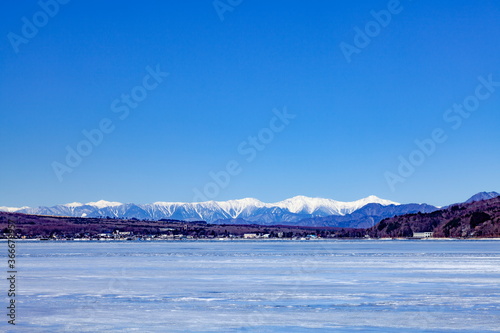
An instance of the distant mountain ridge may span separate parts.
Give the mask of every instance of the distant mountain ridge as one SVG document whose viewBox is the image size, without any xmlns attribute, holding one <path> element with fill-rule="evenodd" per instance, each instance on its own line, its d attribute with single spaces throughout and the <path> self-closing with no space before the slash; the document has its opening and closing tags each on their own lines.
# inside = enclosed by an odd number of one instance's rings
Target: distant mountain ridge
<svg viewBox="0 0 500 333">
<path fill-rule="evenodd" d="M 157 202 L 150 204 L 125 204 L 118 202 L 110 202 L 102 200 L 85 204 L 76 202 L 48 207 L 38 207 L 34 208 L 26 207 L 19 208 L 9 207 L 0 207 L 2 211 L 30 214 L 79 217 L 97 217 L 102 216 L 156 220 L 163 219 L 196 220 L 204 220 L 210 223 L 227 220 L 236 219 L 265 224 L 285 222 L 296 222 L 308 218 L 336 215 L 342 216 L 353 212 L 371 203 L 376 203 L 383 206 L 400 204 L 373 196 L 351 202 L 343 202 L 330 199 L 297 196 L 275 203 L 266 203 L 252 198 L 224 201 L 212 201 L 197 203 L 167 202 Z"/>
<path fill-rule="evenodd" d="M 368 228 L 387 218 L 405 214 L 428 213 L 438 210 L 440 208 L 426 204 L 402 204 L 372 196 L 351 202 L 343 202 L 330 199 L 297 196 L 275 203 L 265 203 L 259 200 L 252 198 L 224 201 L 212 201 L 197 203 L 169 202 L 157 202 L 150 204 L 126 204 L 101 200 L 84 204 L 76 202 L 48 207 L 38 207 L 34 208 L 26 207 L 17 208 L 13 207 L 0 207 L 0 211 L 14 212 L 37 215 L 65 216 L 74 217 L 107 217 L 148 220 L 172 219 L 190 221 L 196 221 L 203 220 L 209 223 L 222 224 L 235 224 L 286 225 L 351 228 Z M 481 192 L 470 198 L 467 202 L 472 202 L 500 195 L 496 192 Z"/>
</svg>

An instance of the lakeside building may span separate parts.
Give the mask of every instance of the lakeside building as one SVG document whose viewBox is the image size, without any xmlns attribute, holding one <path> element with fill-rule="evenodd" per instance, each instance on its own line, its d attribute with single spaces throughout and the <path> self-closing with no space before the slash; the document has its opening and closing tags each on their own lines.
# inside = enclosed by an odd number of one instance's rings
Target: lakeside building
<svg viewBox="0 0 500 333">
<path fill-rule="evenodd" d="M 420 238 L 418 239 L 427 238 L 432 238 L 433 236 L 433 232 L 414 232 L 413 234 L 413 238 Z"/>
</svg>

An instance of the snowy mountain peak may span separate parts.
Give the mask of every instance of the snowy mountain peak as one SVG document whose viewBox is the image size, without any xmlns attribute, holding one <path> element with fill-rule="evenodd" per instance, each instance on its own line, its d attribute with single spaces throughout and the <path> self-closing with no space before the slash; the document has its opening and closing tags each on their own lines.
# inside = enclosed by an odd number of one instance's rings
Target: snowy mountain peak
<svg viewBox="0 0 500 333">
<path fill-rule="evenodd" d="M 500 196 L 500 193 L 494 192 L 481 192 L 476 194 L 467 200 L 466 203 L 469 203 L 477 201 L 490 199 L 495 197 Z"/>
<path fill-rule="evenodd" d="M 384 199 L 382 199 L 374 195 L 371 195 L 367 197 L 353 202 L 366 203 L 364 204 L 371 203 L 377 203 L 383 205 L 400 205 L 400 203 Z"/>
<path fill-rule="evenodd" d="M 2 206 L 1 208 L 0 206 L 0 211 L 9 212 L 15 212 L 20 210 L 30 208 L 26 206 L 22 207 L 8 207 Z"/>
<path fill-rule="evenodd" d="M 233 200 L 225 201 L 220 201 L 214 202 L 220 205 L 227 205 L 227 204 L 235 206 L 247 206 L 251 205 L 258 206 L 265 206 L 266 204 L 259 200 L 254 198 L 246 198 L 242 199 Z"/>
<path fill-rule="evenodd" d="M 84 204 L 78 202 L 74 202 L 72 203 L 68 203 L 63 205 L 63 206 L 71 208 L 78 207 L 80 207 L 84 205 Z"/>
<path fill-rule="evenodd" d="M 336 214 L 341 215 L 347 214 L 368 204 L 373 203 L 377 203 L 385 206 L 393 204 L 398 205 L 398 203 L 382 199 L 372 195 L 366 198 L 351 202 L 342 202 L 330 199 L 318 198 L 314 198 L 303 196 L 298 196 L 273 204 L 279 207 L 287 209 L 294 213 L 305 213 L 309 214 L 324 213 L 328 213 L 332 215 Z"/>
<path fill-rule="evenodd" d="M 244 199 L 232 200 L 221 202 L 215 202 L 213 203 L 222 209 L 226 214 L 232 218 L 237 218 L 246 210 L 259 208 L 263 207 L 267 207 L 268 205 L 256 199 L 252 198 L 246 198 Z"/>
<path fill-rule="evenodd" d="M 282 208 L 287 209 L 293 213 L 304 213 L 311 214 L 319 208 L 323 208 L 332 209 L 336 210 L 338 202 L 334 200 L 328 199 L 318 198 L 314 198 L 303 196 L 295 196 L 295 197 L 283 200 L 272 205 Z"/>
<path fill-rule="evenodd" d="M 111 202 L 103 200 L 99 200 L 101 201 L 85 203 L 87 204 L 85 205 L 96 207 L 100 209 L 106 208 L 109 207 L 114 207 L 123 205 L 122 203 L 118 202 Z"/>
</svg>

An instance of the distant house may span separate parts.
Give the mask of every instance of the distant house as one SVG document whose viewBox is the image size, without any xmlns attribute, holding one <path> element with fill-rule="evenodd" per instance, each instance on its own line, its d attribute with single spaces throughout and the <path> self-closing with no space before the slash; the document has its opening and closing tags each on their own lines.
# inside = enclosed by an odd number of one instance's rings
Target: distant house
<svg viewBox="0 0 500 333">
<path fill-rule="evenodd" d="M 244 238 L 246 239 L 250 239 L 257 238 L 258 236 L 257 234 L 253 233 L 247 233 L 249 234 L 244 234 Z"/>
<path fill-rule="evenodd" d="M 427 238 L 432 238 L 433 236 L 433 232 L 414 232 L 413 234 L 413 238 L 420 238 L 418 239 Z"/>
<path fill-rule="evenodd" d="M 114 233 L 115 236 L 123 237 L 124 236 L 129 236 L 133 233 L 129 232 L 121 232 L 117 230 Z"/>
</svg>

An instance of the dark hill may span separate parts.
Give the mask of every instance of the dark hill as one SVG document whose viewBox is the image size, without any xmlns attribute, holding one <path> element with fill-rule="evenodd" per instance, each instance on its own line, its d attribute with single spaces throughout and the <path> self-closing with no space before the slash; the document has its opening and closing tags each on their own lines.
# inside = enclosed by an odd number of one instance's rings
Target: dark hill
<svg viewBox="0 0 500 333">
<path fill-rule="evenodd" d="M 325 238 L 360 237 L 364 236 L 364 230 L 321 227 L 279 226 L 209 224 L 204 221 L 195 221 L 191 222 L 185 221 L 166 219 L 155 221 L 132 219 L 102 218 L 93 218 L 50 216 L 32 215 L 17 213 L 0 212 L 0 238 L 6 238 L 13 234 L 17 238 L 24 237 L 30 239 L 48 238 L 63 239 L 84 237 L 93 239 L 100 238 L 102 234 L 111 234 L 116 231 L 128 232 L 136 238 L 145 237 L 151 237 L 155 238 L 183 236 L 197 239 L 234 236 L 235 237 L 243 237 L 245 233 L 268 234 L 270 238 L 281 238 L 304 237 L 311 234 Z"/>
<path fill-rule="evenodd" d="M 379 224 L 367 230 L 368 234 L 372 237 L 412 237 L 414 232 L 433 232 L 435 237 L 484 237 L 488 238 L 495 237 L 500 237 L 500 196 L 487 200 L 458 204 L 430 213 L 424 213 L 408 214 L 382 220 Z"/>
</svg>

